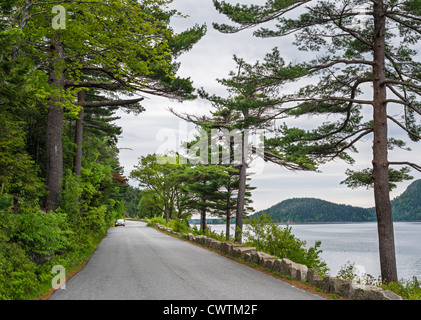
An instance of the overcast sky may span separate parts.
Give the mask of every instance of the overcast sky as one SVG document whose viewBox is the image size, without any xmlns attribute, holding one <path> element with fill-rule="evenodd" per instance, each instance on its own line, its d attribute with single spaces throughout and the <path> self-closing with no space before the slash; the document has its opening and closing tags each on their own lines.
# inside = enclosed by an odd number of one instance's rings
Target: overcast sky
<svg viewBox="0 0 421 320">
<path fill-rule="evenodd" d="M 193 49 L 178 59 L 181 64 L 179 75 L 183 77 L 190 77 L 195 88 L 203 88 L 210 93 L 225 95 L 225 89 L 215 80 L 228 77 L 229 72 L 235 68 L 233 58 L 234 54 L 251 63 L 262 58 L 275 47 L 279 48 L 286 61 L 296 61 L 307 58 L 292 45 L 293 38 L 278 39 L 280 38 L 262 39 L 253 37 L 250 30 L 232 35 L 221 34 L 213 29 L 212 22 L 227 22 L 227 18 L 219 14 L 214 8 L 211 0 L 174 0 L 173 6 L 189 18 L 176 18 L 172 23 L 174 31 L 179 32 L 196 24 L 206 24 L 208 29 L 207 34 Z M 264 169 L 252 176 L 250 184 L 256 188 L 253 192 L 254 210 L 263 210 L 279 202 L 290 198 L 313 197 L 337 203 L 366 207 L 374 207 L 373 191 L 362 188 L 351 189 L 339 184 L 346 178 L 345 172 L 348 167 L 354 170 L 364 169 L 371 166 L 371 140 L 366 141 L 358 144 L 359 153 L 355 156 L 356 164 L 351 167 L 341 161 L 332 162 L 320 167 L 322 173 L 292 172 L 272 164 L 265 164 Z M 120 163 L 125 169 L 125 175 L 128 176 L 140 157 L 160 151 L 163 143 L 160 137 L 173 135 L 183 140 L 179 133 L 186 129 L 192 131 L 195 127 L 184 122 L 168 111 L 170 107 L 181 112 L 196 114 L 207 114 L 211 108 L 208 102 L 201 100 L 180 103 L 157 97 L 149 97 L 144 102 L 145 112 L 137 116 L 131 114 L 117 113 L 122 118 L 116 123 L 123 128 L 123 133 L 119 140 L 118 147 L 122 148 L 120 152 Z M 411 152 L 398 151 L 391 154 L 391 159 L 396 160 L 408 159 L 420 163 L 421 145 L 414 145 Z M 411 182 L 402 182 L 391 194 L 392 198 L 402 193 Z M 421 179 L 421 174 L 412 171 L 412 175 L 417 179 Z M 254 1 L 241 1 L 245 3 Z"/>
</svg>

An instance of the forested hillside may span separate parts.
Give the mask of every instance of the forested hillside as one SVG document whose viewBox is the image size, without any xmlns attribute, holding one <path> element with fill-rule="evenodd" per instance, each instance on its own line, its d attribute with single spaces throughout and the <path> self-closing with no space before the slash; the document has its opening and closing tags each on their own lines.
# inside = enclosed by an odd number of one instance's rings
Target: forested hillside
<svg viewBox="0 0 421 320">
<path fill-rule="evenodd" d="M 326 222 L 350 222 L 375 221 L 375 214 L 368 209 L 361 208 L 345 205 L 341 205 L 318 199 L 312 198 L 295 198 L 283 201 L 261 212 L 256 213 L 255 216 L 258 216 L 263 213 L 270 215 L 273 220 L 277 222 L 305 222 L 309 223 Z"/>
<path fill-rule="evenodd" d="M 392 200 L 392 210 L 395 221 L 421 221 L 421 180 L 417 180 L 412 183 L 406 190 L 403 194 L 399 196 Z"/>
<path fill-rule="evenodd" d="M 376 219 L 374 208 L 363 208 L 346 205 L 338 204 L 314 198 L 296 198 L 283 201 L 265 210 L 255 213 L 254 216 L 257 217 L 263 213 L 267 213 L 274 221 L 281 222 L 306 222 L 310 223 L 327 222 L 356 222 L 375 221 Z M 403 193 L 392 201 L 392 206 L 394 221 L 421 221 L 421 180 L 416 180 Z"/>
</svg>

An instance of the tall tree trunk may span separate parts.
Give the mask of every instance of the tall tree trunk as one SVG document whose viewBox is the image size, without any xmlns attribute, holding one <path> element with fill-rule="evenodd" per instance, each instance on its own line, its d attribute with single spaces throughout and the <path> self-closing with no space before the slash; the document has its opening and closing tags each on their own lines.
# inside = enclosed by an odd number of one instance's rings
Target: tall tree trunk
<svg viewBox="0 0 421 320">
<path fill-rule="evenodd" d="M 173 207 L 174 209 L 173 204 L 170 204 L 169 211 L 169 220 L 173 219 L 172 218 L 173 212 Z"/>
<path fill-rule="evenodd" d="M 74 168 L 74 173 L 77 177 L 81 177 L 82 155 L 83 130 L 84 114 L 84 109 L 82 106 L 81 109 L 78 115 L 78 119 L 76 120 L 75 139 L 76 149 L 75 147 Z M 84 91 L 80 91 L 79 93 L 78 91 L 78 102 L 79 104 L 83 104 L 85 100 L 85 93 Z"/>
<path fill-rule="evenodd" d="M 63 64 L 62 66 L 63 49 L 59 42 L 58 35 L 52 41 L 51 49 L 53 53 L 53 59 L 49 69 L 49 84 L 58 91 L 51 97 L 47 118 L 46 145 L 46 184 L 48 193 L 45 199 L 45 211 L 55 210 L 58 205 L 61 191 L 63 175 L 63 153 L 62 144 L 63 116 L 64 112 L 62 103 L 63 99 L 61 94 L 63 89 Z"/>
<path fill-rule="evenodd" d="M 227 200 L 226 219 L 226 240 L 229 241 L 230 239 L 230 235 L 231 231 L 230 229 L 231 209 L 231 200 L 232 196 L 231 192 L 232 190 L 231 185 L 230 185 L 233 174 L 229 172 L 229 179 L 227 185 L 227 197 L 226 202 Z M 233 166 L 234 158 L 234 139 L 230 139 L 229 142 L 229 160 L 230 166 Z"/>
<path fill-rule="evenodd" d="M 166 222 L 167 224 L 169 221 L 168 206 L 168 205 L 166 202 L 164 205 L 164 211 Z"/>
<path fill-rule="evenodd" d="M 201 222 L 200 229 L 203 231 L 207 230 L 206 229 L 206 209 L 202 209 L 200 210 Z"/>
<path fill-rule="evenodd" d="M 386 101 L 387 97 L 386 85 L 382 85 L 386 78 L 385 67 L 385 20 L 384 13 L 385 9 L 382 1 L 374 2 L 374 62 L 373 73 L 374 79 L 373 86 L 374 90 L 373 99 L 374 104 L 373 107 L 374 132 L 373 145 L 373 166 L 374 194 L 377 218 L 380 262 L 382 280 L 386 282 L 393 282 L 398 280 L 396 262 L 392 211 L 389 190 L 389 179 L 388 146 L 387 105 Z"/>
<path fill-rule="evenodd" d="M 243 132 L 242 142 L 242 146 L 241 163 L 239 169 L 239 184 L 237 201 L 236 216 L 235 242 L 242 243 L 243 223 L 245 202 L 246 182 L 246 170 L 247 166 L 246 159 L 247 156 L 246 153 L 248 141 L 247 133 Z"/>
<path fill-rule="evenodd" d="M 226 211 L 226 240 L 229 241 L 230 237 L 230 222 L 231 210 L 228 208 Z"/>
<path fill-rule="evenodd" d="M 206 229 L 206 208 L 205 206 L 206 198 L 202 198 L 203 207 L 204 208 L 200 209 L 200 214 L 201 218 L 200 222 L 201 224 L 200 229 L 203 231 L 207 230 Z"/>
</svg>

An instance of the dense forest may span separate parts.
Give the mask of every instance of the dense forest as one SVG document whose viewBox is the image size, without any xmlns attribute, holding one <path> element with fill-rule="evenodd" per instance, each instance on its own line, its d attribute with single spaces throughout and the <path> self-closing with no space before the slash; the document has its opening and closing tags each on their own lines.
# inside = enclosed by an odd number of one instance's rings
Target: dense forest
<svg viewBox="0 0 421 320">
<path fill-rule="evenodd" d="M 169 26 L 170 18 L 181 14 L 166 7 L 167 1 L 150 1 L 139 3 L 134 1 L 78 2 L 5 0 L 0 2 L 0 266 L 0 299 L 32 299 L 51 288 L 53 266 L 62 265 L 68 274 L 80 267 L 91 254 L 115 219 L 125 216 L 136 216 L 141 196 L 138 189 L 129 185 L 119 161 L 118 138 L 123 129 L 115 124 L 118 109 L 137 115 L 146 109 L 140 103 L 148 95 L 158 95 L 180 100 L 193 98 L 190 80 L 177 77 L 176 57 L 191 48 L 205 33 L 205 26 L 195 26 L 177 35 Z"/>
<path fill-rule="evenodd" d="M 364 208 L 334 203 L 319 199 L 311 198 L 294 198 L 285 200 L 265 210 L 255 213 L 252 217 L 256 218 L 265 213 L 271 216 L 272 219 L 277 222 L 319 223 L 328 222 L 361 222 L 376 221 L 375 208 Z M 406 190 L 399 196 L 392 200 L 392 209 L 394 221 L 421 221 L 421 180 L 417 180 L 410 184 Z"/>
</svg>

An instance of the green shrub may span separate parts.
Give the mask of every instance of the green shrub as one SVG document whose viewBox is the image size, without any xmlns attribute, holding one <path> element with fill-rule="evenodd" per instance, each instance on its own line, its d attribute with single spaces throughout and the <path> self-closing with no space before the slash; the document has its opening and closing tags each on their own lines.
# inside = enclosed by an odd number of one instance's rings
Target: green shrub
<svg viewBox="0 0 421 320">
<path fill-rule="evenodd" d="M 35 292 L 39 289 L 39 282 L 36 275 L 37 269 L 37 265 L 31 261 L 29 257 L 25 255 L 24 250 L 18 245 L 14 243 L 8 243 L 4 240 L 0 240 L 0 300 L 8 300 L 25 299 L 30 293 Z"/>
<path fill-rule="evenodd" d="M 381 286 L 383 289 L 392 291 L 401 296 L 405 299 L 410 300 L 421 300 L 421 288 L 420 283 L 415 275 L 412 279 L 408 280 L 401 280 L 397 282 L 391 282 L 386 285 Z"/>
<path fill-rule="evenodd" d="M 222 232 L 219 234 L 208 227 L 207 225 L 205 230 L 202 230 L 197 227 L 197 225 L 193 225 L 193 226 L 190 231 L 191 232 L 195 235 L 204 235 L 209 238 L 213 238 L 214 239 L 222 242 L 226 242 L 226 237 L 224 233 Z"/>
<path fill-rule="evenodd" d="M 166 225 L 166 222 L 164 218 L 163 220 L 163 218 L 159 216 L 156 216 L 147 220 L 151 223 L 156 223 L 164 225 Z"/>
<path fill-rule="evenodd" d="M 170 219 L 166 225 L 166 226 L 170 228 L 174 231 L 177 232 L 181 232 L 186 233 L 190 232 L 190 230 L 189 226 L 186 222 L 185 220 L 179 219 Z"/>
<path fill-rule="evenodd" d="M 324 275 L 327 273 L 328 269 L 325 262 L 321 260 L 319 256 L 322 251 L 319 249 L 321 245 L 321 241 L 316 241 L 314 246 L 307 249 L 306 247 L 306 242 L 295 237 L 289 226 L 283 228 L 274 222 L 265 214 L 258 217 L 258 219 L 247 219 L 247 228 L 244 232 L 245 244 L 247 246 L 256 247 L 257 251 L 262 251 L 281 259 L 283 258 L 287 258 L 297 263 L 305 265 L 318 271 L 319 274 Z"/>
<path fill-rule="evenodd" d="M 69 244 L 67 238 L 70 231 L 67 230 L 66 215 L 59 213 L 54 213 L 48 214 L 34 209 L 34 210 L 16 215 L 9 215 L 9 217 L 11 227 L 9 235 L 12 241 L 18 243 L 26 253 L 26 254 L 32 258 L 35 263 L 40 264 L 51 258 L 56 254 L 66 249 Z"/>
<path fill-rule="evenodd" d="M 13 204 L 13 200 L 12 197 L 4 194 L 0 194 L 0 212 L 4 212 L 2 213 L 5 214 Z"/>
<path fill-rule="evenodd" d="M 375 286 L 381 283 L 381 279 L 380 275 L 377 279 L 371 275 L 370 274 L 362 273 L 356 268 L 354 263 L 348 262 L 348 263 L 342 266 L 341 265 L 341 269 L 338 273 L 337 278 L 348 280 L 354 283 L 359 284 L 373 285 Z"/>
<path fill-rule="evenodd" d="M 82 197 L 83 191 L 81 184 L 78 180 L 76 176 L 70 170 L 66 170 L 65 175 L 63 182 L 63 189 L 61 193 L 60 200 L 60 208 L 55 212 L 63 212 L 67 215 L 69 222 L 73 225 L 77 225 L 77 221 L 80 210 L 80 201 Z"/>
<path fill-rule="evenodd" d="M 416 276 L 409 280 L 402 279 L 396 282 L 391 282 L 387 284 L 383 284 L 380 275 L 377 279 L 369 274 L 358 274 L 353 262 L 352 264 L 349 262 L 340 268 L 342 269 L 339 271 L 337 276 L 338 278 L 348 280 L 358 284 L 364 284 L 376 286 L 381 288 L 385 290 L 389 290 L 399 295 L 405 299 L 410 300 L 421 300 L 421 288 L 420 283 Z"/>
</svg>

